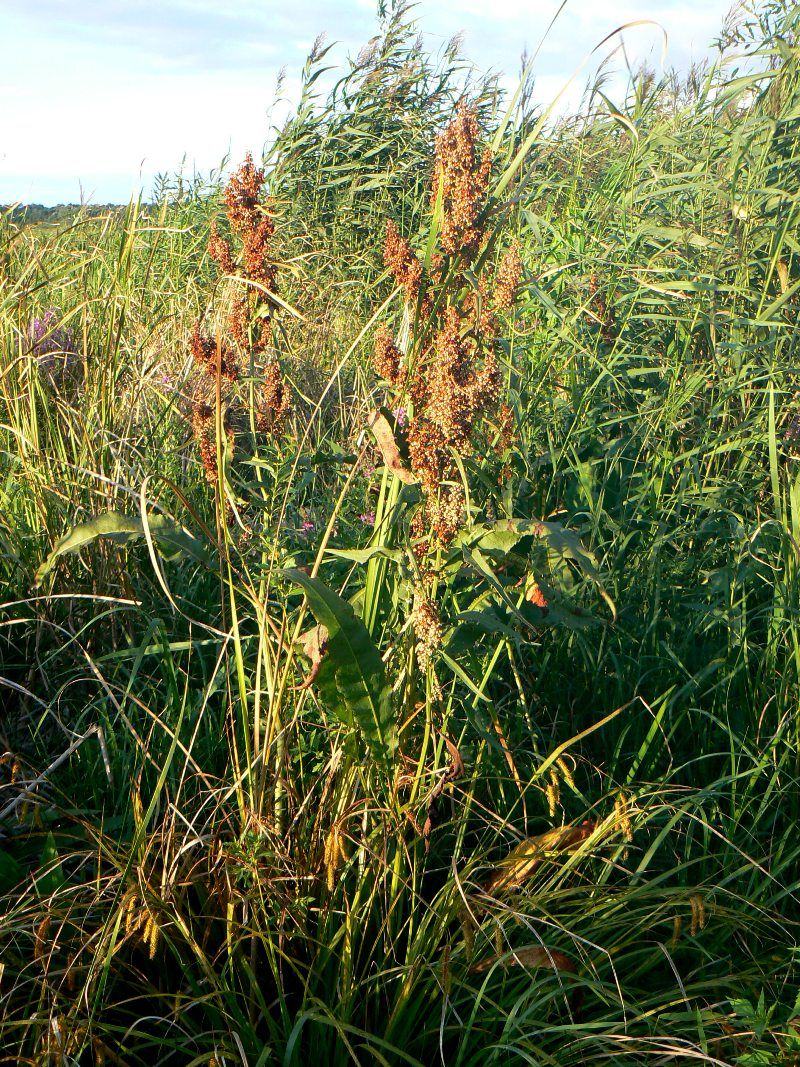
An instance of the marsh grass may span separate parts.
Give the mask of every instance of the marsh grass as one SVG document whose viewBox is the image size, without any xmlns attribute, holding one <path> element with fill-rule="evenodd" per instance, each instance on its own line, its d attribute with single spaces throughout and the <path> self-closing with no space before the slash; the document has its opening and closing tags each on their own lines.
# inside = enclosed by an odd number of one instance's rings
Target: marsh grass
<svg viewBox="0 0 800 1067">
<path fill-rule="evenodd" d="M 500 485 L 489 452 L 458 457 L 470 502 L 462 538 L 437 550 L 443 648 L 420 670 L 412 621 L 416 572 L 408 527 L 420 494 L 384 467 L 367 427 L 369 413 L 387 399 L 369 364 L 379 322 L 406 345 L 419 327 L 381 260 L 387 219 L 422 253 L 435 247 L 440 219 L 429 201 L 434 139 L 464 91 L 454 50 L 429 60 L 398 12 L 328 98 L 313 98 L 322 52 L 309 59 L 303 102 L 267 160 L 282 311 L 272 322 L 272 343 L 294 388 L 294 412 L 281 435 L 258 440 L 210 486 L 201 469 L 188 422 L 191 327 L 229 297 L 205 251 L 221 190 L 195 190 L 53 231 L 0 223 L 0 572 L 7 589 L 0 615 L 0 683 L 4 691 L 0 869 L 0 1045 L 6 1063 L 367 1064 L 795 1063 L 798 1053 L 799 497 L 796 457 L 798 15 L 765 8 L 737 45 L 755 58 L 739 70 L 721 64 L 680 93 L 643 77 L 614 110 L 598 95 L 584 120 L 545 126 L 525 110 L 505 114 L 491 85 L 471 85 L 493 161 L 497 249 L 517 240 L 525 269 L 517 310 L 503 326 L 501 370 L 516 430 Z M 75 374 L 52 382 L 38 372 L 25 340 L 29 320 L 52 306 L 75 339 Z M 110 511 L 138 521 L 139 537 L 99 538 L 39 569 L 66 532 Z M 325 618 L 361 650 L 346 670 L 333 641 L 311 685 L 308 632 Z M 377 728 L 359 715 L 385 681 L 393 716 Z M 524 535 L 502 551 L 485 531 L 513 517 Z M 532 575 L 548 610 L 519 599 Z M 553 524 L 555 541 L 530 533 L 542 519 Z"/>
</svg>

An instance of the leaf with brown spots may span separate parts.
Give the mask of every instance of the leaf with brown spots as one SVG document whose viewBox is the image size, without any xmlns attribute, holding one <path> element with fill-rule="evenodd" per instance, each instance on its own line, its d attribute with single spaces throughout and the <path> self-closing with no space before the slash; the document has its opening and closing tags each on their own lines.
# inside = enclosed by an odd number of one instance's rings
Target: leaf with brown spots
<svg viewBox="0 0 800 1067">
<path fill-rule="evenodd" d="M 303 654 L 311 660 L 311 669 L 304 682 L 292 688 L 299 691 L 309 688 L 314 681 L 320 669 L 328 638 L 328 632 L 325 626 L 319 624 L 302 634 L 297 642 L 300 646 Z"/>
</svg>

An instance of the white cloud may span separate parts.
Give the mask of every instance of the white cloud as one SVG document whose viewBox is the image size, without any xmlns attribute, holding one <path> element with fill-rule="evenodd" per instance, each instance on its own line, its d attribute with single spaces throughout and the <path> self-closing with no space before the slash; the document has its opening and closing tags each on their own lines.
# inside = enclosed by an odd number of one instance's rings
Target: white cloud
<svg viewBox="0 0 800 1067">
<path fill-rule="evenodd" d="M 291 10 L 270 0 L 230 0 L 224 9 L 214 0 L 78 0 L 68 7 L 60 0 L 27 0 L 24 9 L 14 0 L 0 0 L 4 29 L 4 65 L 0 72 L 0 200 L 61 198 L 58 189 L 78 190 L 79 179 L 98 199 L 121 198 L 157 171 L 173 171 L 184 157 L 202 172 L 216 166 L 228 151 L 235 161 L 248 149 L 259 152 L 269 133 L 268 110 L 273 102 L 278 68 L 288 65 L 282 96 L 297 99 L 303 56 L 318 30 L 332 30 L 343 43 L 333 55 L 341 61 L 375 32 L 375 0 L 296 0 Z M 570 0 L 557 20 L 535 66 L 537 100 L 549 103 L 600 39 L 617 26 L 636 17 L 653 19 L 665 27 L 670 41 L 667 63 L 686 66 L 692 49 L 698 53 L 720 28 L 727 4 L 712 0 L 699 4 L 645 0 Z M 480 68 L 506 71 L 505 84 L 514 85 L 523 48 L 534 51 L 558 6 L 553 1 L 497 0 L 488 10 L 484 0 L 423 0 L 412 10 L 433 49 L 464 29 L 464 53 Z M 633 61 L 646 55 L 658 64 L 662 33 L 652 25 L 626 31 L 625 48 Z M 615 40 L 591 59 L 565 92 L 560 107 L 574 106 L 598 61 L 617 45 Z"/>
</svg>

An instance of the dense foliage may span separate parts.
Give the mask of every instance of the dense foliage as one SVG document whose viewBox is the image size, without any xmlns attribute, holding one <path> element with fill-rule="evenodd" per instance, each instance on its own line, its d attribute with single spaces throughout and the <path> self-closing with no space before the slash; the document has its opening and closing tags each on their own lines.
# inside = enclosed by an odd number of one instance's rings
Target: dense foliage
<svg viewBox="0 0 800 1067">
<path fill-rule="evenodd" d="M 46 205 L 32 203 L 0 206 L 0 211 L 11 224 L 18 225 L 59 224 L 70 223 L 80 216 L 85 218 L 101 216 L 120 209 L 119 205 L 109 204 L 103 205 L 93 204 L 81 205 L 73 203 L 68 204 Z"/>
<path fill-rule="evenodd" d="M 556 122 L 466 73 L 453 46 L 430 58 L 399 8 L 326 96 L 316 89 L 331 57 L 318 48 L 306 64 L 302 102 L 259 168 L 248 160 L 226 186 L 161 187 L 157 204 L 33 228 L 7 210 L 0 219 L 0 866 L 0 1062 L 40 1064 L 751 1064 L 800 1064 L 800 546 L 798 295 L 800 291 L 800 16 L 793 6 L 767 4 L 727 32 L 719 62 L 680 85 L 641 74 L 616 106 L 598 92 L 578 118 Z"/>
</svg>

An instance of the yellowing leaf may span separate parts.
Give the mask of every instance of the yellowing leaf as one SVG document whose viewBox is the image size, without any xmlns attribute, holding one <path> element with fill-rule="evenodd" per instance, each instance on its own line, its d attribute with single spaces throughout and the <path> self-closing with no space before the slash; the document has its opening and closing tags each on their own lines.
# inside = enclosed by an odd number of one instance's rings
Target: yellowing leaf
<svg viewBox="0 0 800 1067">
<path fill-rule="evenodd" d="M 595 823 L 587 821 L 577 827 L 569 826 L 555 828 L 540 835 L 524 840 L 514 847 L 500 865 L 500 867 L 484 886 L 487 893 L 496 893 L 520 885 L 547 859 L 564 852 L 573 851 L 590 836 L 595 828 Z"/>
<path fill-rule="evenodd" d="M 573 974 L 577 973 L 577 964 L 563 953 L 538 945 L 516 949 L 509 953 L 501 956 L 494 956 L 473 965 L 470 969 L 473 973 L 480 973 L 488 970 L 497 964 L 505 968 L 512 966 L 519 966 L 533 968 L 546 967 Z"/>
</svg>

